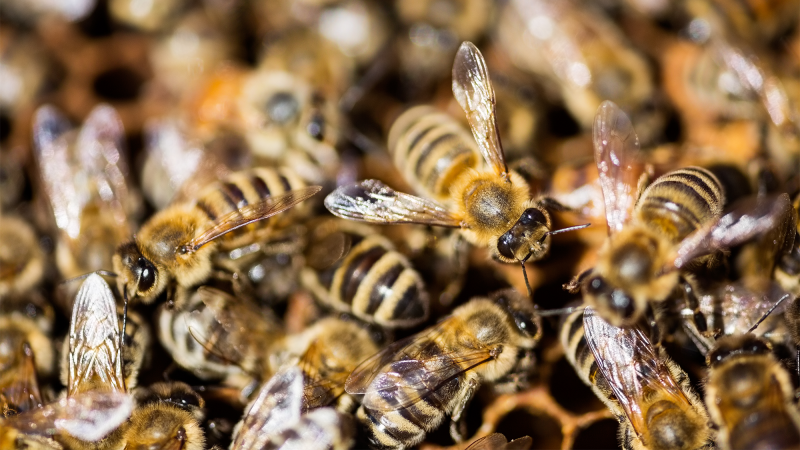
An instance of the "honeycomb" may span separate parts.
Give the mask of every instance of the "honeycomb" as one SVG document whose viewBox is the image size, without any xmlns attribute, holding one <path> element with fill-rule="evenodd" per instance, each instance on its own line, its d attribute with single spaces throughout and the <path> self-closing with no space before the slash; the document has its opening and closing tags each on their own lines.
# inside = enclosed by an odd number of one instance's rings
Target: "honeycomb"
<svg viewBox="0 0 800 450">
<path fill-rule="evenodd" d="M 42 283 L 33 290 L 55 308 L 55 324 L 50 334 L 54 349 L 60 349 L 69 325 L 71 299 L 55 264 L 58 233 L 33 155 L 33 115 L 37 107 L 51 103 L 78 126 L 99 103 L 112 105 L 124 126 L 130 176 L 128 183 L 145 197 L 136 220 L 140 224 L 162 207 L 149 196 L 146 184 L 148 132 L 153 121 L 179 116 L 194 124 L 189 139 L 198 142 L 232 171 L 264 163 L 235 132 L 236 91 L 243 77 L 261 67 L 284 70 L 313 84 L 342 114 L 333 131 L 337 172 L 311 172 L 309 178 L 330 192 L 336 183 L 376 178 L 405 193 L 414 191 L 394 166 L 386 150 L 391 122 L 410 105 L 429 104 L 467 124 L 451 92 L 451 64 L 460 41 L 471 40 L 483 51 L 497 92 L 497 114 L 507 162 L 530 182 L 532 192 L 550 193 L 567 200 L 594 180 L 591 123 L 598 102 L 611 97 L 630 113 L 648 158 L 658 174 L 685 165 L 732 166 L 739 172 L 723 181 L 729 201 L 764 191 L 798 193 L 800 142 L 800 2 L 788 0 L 764 6 L 758 2 L 606 0 L 536 1 L 442 0 L 375 2 L 356 0 L 167 0 L 163 3 L 134 0 L 87 0 L 85 16 L 44 1 L 6 0 L 0 10 L 0 156 L 0 212 L 20 216 L 34 226 L 46 262 Z M 535 449 L 584 449 L 619 448 L 617 420 L 568 364 L 558 338 L 560 317 L 544 317 L 544 335 L 536 350 L 536 365 L 528 386 L 515 393 L 496 393 L 483 385 L 466 412 L 467 440 L 454 444 L 444 426 L 429 435 L 419 449 L 464 449 L 475 439 L 500 431 L 510 440 L 529 435 Z M 605 237 L 602 204 L 595 191 L 583 210 L 555 213 L 555 229 L 591 222 L 593 227 L 554 238 L 549 257 L 527 265 L 527 280 L 539 310 L 558 309 L 581 299 L 561 287 L 592 264 Z M 166 379 L 188 382 L 204 399 L 206 445 L 226 448 L 245 407 L 236 388 L 206 382 L 176 364 L 155 338 L 137 382 L 142 387 Z M 433 294 L 431 324 L 471 298 L 511 286 L 524 293 L 527 284 L 519 265 L 495 263 L 484 248 L 468 247 L 463 288 Z M 300 332 L 323 313 L 312 297 L 294 282 L 296 267 L 289 252 L 277 251 L 278 259 L 261 269 L 274 274 L 254 295 L 281 315 L 288 333 Z M 724 62 L 709 56 L 703 42 L 720 37 L 760 64 L 765 89 L 750 88 L 730 70 L 709 81 Z M 669 353 L 688 372 L 696 390 L 703 392 L 704 358 L 685 338 L 666 343 Z M 419 251 L 417 227 L 401 226 L 381 228 L 409 256 Z M 56 372 L 38 374 L 44 398 L 53 399 L 63 387 Z M 156 305 L 131 305 L 148 320 L 156 336 Z M 311 41 L 277 51 L 283 38 L 319 34 Z M 314 169 L 306 156 L 288 154 L 281 163 Z M 570 50 L 583 53 L 585 65 L 564 69 Z M 593 90 L 571 84 L 588 75 L 600 77 Z M 791 374 L 797 373 L 792 351 L 780 355 Z M 318 216 L 328 215 L 319 201 L 312 207 Z M 309 156 L 323 161 L 331 155 L 322 150 Z M 738 8 L 756 8 L 758 13 L 747 14 Z M 561 47 L 547 47 L 558 36 Z"/>
</svg>

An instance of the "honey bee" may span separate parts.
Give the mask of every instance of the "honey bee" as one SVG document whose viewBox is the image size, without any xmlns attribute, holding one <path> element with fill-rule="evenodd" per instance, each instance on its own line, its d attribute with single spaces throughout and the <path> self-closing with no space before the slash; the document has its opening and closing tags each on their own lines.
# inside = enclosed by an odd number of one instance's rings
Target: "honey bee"
<svg viewBox="0 0 800 450">
<path fill-rule="evenodd" d="M 427 433 L 437 428 L 447 416 L 451 417 L 450 434 L 458 443 L 462 440 L 458 425 L 472 397 L 483 382 L 491 382 L 508 376 L 514 370 L 528 371 L 530 367 L 518 367 L 520 355 L 533 348 L 540 338 L 540 329 L 537 324 L 535 311 L 529 298 L 521 295 L 501 295 L 494 299 L 476 298 L 454 310 L 451 315 L 438 324 L 411 337 L 395 342 L 358 366 L 347 380 L 345 388 L 350 395 L 363 395 L 356 417 L 366 429 L 370 446 L 377 448 L 390 448 L 403 449 L 415 446 L 423 440 Z"/>
<path fill-rule="evenodd" d="M 499 433 L 495 433 L 477 439 L 466 448 L 466 450 L 528 450 L 534 441 L 528 436 L 516 439 L 509 442 L 503 434 Z"/>
<path fill-rule="evenodd" d="M 379 223 L 415 223 L 455 228 L 459 228 L 466 239 L 473 244 L 489 247 L 493 257 L 504 262 L 521 262 L 540 259 L 548 252 L 551 235 L 565 230 L 550 231 L 551 217 L 540 200 L 529 200 L 529 188 L 520 175 L 507 169 L 496 126 L 494 93 L 483 56 L 472 43 L 464 42 L 457 53 L 453 67 L 453 91 L 457 100 L 465 111 L 480 151 L 491 170 L 473 170 L 463 161 L 469 161 L 473 154 L 470 150 L 454 150 L 452 145 L 439 145 L 446 167 L 438 168 L 432 175 L 448 174 L 441 186 L 449 188 L 449 206 L 444 206 L 434 200 L 397 192 L 376 180 L 368 180 L 340 187 L 326 198 L 325 205 L 334 215 L 348 219 Z M 406 159 L 401 167 L 412 167 L 428 159 L 421 154 L 414 160 Z M 416 146 L 408 145 L 408 149 L 433 149 L 433 146 Z M 439 183 L 420 183 L 429 189 Z M 411 179 L 427 180 L 422 173 Z M 439 164 L 435 159 L 430 159 L 430 165 Z M 431 127 L 440 132 L 444 128 Z"/>
<path fill-rule="evenodd" d="M 642 112 L 654 94 L 653 75 L 646 61 L 621 34 L 616 27 L 602 12 L 576 2 L 522 1 L 517 0 L 508 3 L 501 12 L 496 34 L 500 43 L 515 65 L 528 72 L 540 76 L 556 85 L 568 109 L 584 128 L 590 128 L 596 110 L 603 100 L 609 99 L 629 110 Z"/>
<path fill-rule="evenodd" d="M 298 335 L 288 337 L 283 350 L 285 354 L 276 356 L 279 360 L 285 360 L 285 364 L 297 365 L 302 371 L 304 386 L 302 410 L 306 412 L 310 410 L 335 404 L 337 409 L 344 412 L 352 412 L 357 404 L 344 390 L 345 381 L 354 369 L 363 361 L 377 352 L 378 348 L 367 330 L 352 321 L 346 321 L 336 318 L 324 318 Z M 299 355 L 296 360 L 289 355 Z"/>
<path fill-rule="evenodd" d="M 9 418 L 0 419 L 0 447 L 10 449 L 26 449 L 31 448 L 53 450 L 60 450 L 64 447 L 59 443 L 63 438 L 93 443 L 100 441 L 122 425 L 130 416 L 134 406 L 132 398 L 126 393 L 89 391 L 73 397 L 65 397 L 58 401 Z"/>
<path fill-rule="evenodd" d="M 581 287 L 585 303 L 597 309 L 598 314 L 614 326 L 629 327 L 642 318 L 651 302 L 664 302 L 679 285 L 687 289 L 686 301 L 688 306 L 696 312 L 695 319 L 701 331 L 705 331 L 705 320 L 699 312 L 696 298 L 687 279 L 688 271 L 716 265 L 715 253 L 745 241 L 771 229 L 791 213 L 791 205 L 787 195 L 755 200 L 756 204 L 748 202 L 726 214 L 722 214 L 725 196 L 719 180 L 705 168 L 693 167 L 675 170 L 658 178 L 647 186 L 644 164 L 640 161 L 638 139 L 627 115 L 611 102 L 604 102 L 598 110 L 594 128 L 595 157 L 604 199 L 609 237 L 599 251 L 595 267 L 579 276 L 567 288 Z"/>
<path fill-rule="evenodd" d="M 718 338 L 714 349 L 705 357 L 709 367 L 706 383 L 706 402 L 711 418 L 719 428 L 716 438 L 717 445 L 724 450 L 761 448 L 800 448 L 800 416 L 794 403 L 794 393 L 789 374 L 780 364 L 772 353 L 770 344 L 763 339 L 748 333 Z"/>
<path fill-rule="evenodd" d="M 319 408 L 307 413 L 302 413 L 304 384 L 302 371 L 298 367 L 290 366 L 279 371 L 262 387 L 257 396 L 247 407 L 244 416 L 235 429 L 231 450 L 247 450 L 289 448 L 311 448 L 341 450 L 349 449 L 353 444 L 355 430 L 350 417 L 331 408 Z"/>
<path fill-rule="evenodd" d="M 285 177 L 273 179 L 277 172 L 255 169 L 235 173 L 218 183 L 207 187 L 192 201 L 177 203 L 153 215 L 140 229 L 133 240 L 119 246 L 113 257 L 114 270 L 118 275 L 118 285 L 127 306 L 128 298 L 150 303 L 174 280 L 179 287 L 189 287 L 197 284 L 208 278 L 212 265 L 212 257 L 219 248 L 239 247 L 263 238 L 268 228 L 262 223 L 259 229 L 245 228 L 246 234 L 236 233 L 238 239 L 227 239 L 225 243 L 216 240 L 224 236 L 231 238 L 230 232 L 268 218 L 292 207 L 318 192 L 322 188 L 315 186 L 289 190 L 291 184 Z M 276 185 L 281 187 L 280 193 L 274 193 L 269 188 Z"/>
<path fill-rule="evenodd" d="M 671 360 L 663 353 L 657 352 L 644 332 L 637 328 L 618 328 L 603 320 L 590 306 L 570 315 L 562 328 L 561 337 L 567 351 L 568 359 L 574 366 L 582 379 L 609 408 L 621 424 L 620 437 L 622 447 L 628 449 L 695 449 L 708 448 L 710 436 L 709 421 L 701 400 L 695 395 L 690 386 L 688 376 Z"/>
<path fill-rule="evenodd" d="M 44 105 L 37 110 L 34 120 L 34 147 L 41 180 L 60 234 L 56 251 L 56 262 L 63 277 L 70 278 L 111 266 L 113 250 L 129 237 L 131 229 L 131 218 L 135 210 L 135 199 L 126 182 L 128 171 L 126 164 L 127 157 L 122 146 L 124 135 L 121 119 L 110 105 L 100 104 L 91 111 L 72 144 L 67 120 L 52 106 Z"/>
<path fill-rule="evenodd" d="M 283 326 L 271 311 L 259 308 L 247 297 L 236 298 L 216 288 L 202 286 L 190 294 L 184 309 L 162 307 L 159 313 L 159 338 L 162 344 L 172 356 L 175 362 L 202 379 L 222 379 L 229 385 L 244 388 L 255 379 L 266 379 L 272 373 L 268 357 L 284 336 Z"/>
<path fill-rule="evenodd" d="M 74 302 L 68 338 L 64 342 L 64 360 L 62 360 L 62 380 L 67 387 L 67 395 L 72 396 L 85 392 L 100 390 L 118 392 L 127 392 L 137 385 L 137 378 L 149 339 L 149 332 L 140 316 L 131 313 L 127 318 L 131 322 L 131 326 L 126 327 L 124 338 L 120 329 L 121 316 L 116 305 L 116 300 L 109 286 L 99 274 L 92 273 L 85 279 L 78 292 Z"/>
<path fill-rule="evenodd" d="M 32 227 L 24 220 L 15 216 L 3 215 L 0 219 L 0 299 L 4 299 L 10 296 L 25 294 L 40 282 L 44 271 L 44 257 L 38 243 L 38 239 Z"/>
<path fill-rule="evenodd" d="M 302 284 L 322 303 L 342 312 L 351 313 L 360 319 L 388 328 L 403 328 L 412 327 L 427 320 L 429 311 L 429 299 L 421 276 L 387 238 L 375 233 L 368 227 L 349 226 L 358 224 L 336 219 L 323 222 L 315 227 L 312 233 L 307 265 L 314 266 L 305 268 L 301 275 Z"/>
<path fill-rule="evenodd" d="M 203 415 L 204 400 L 185 383 L 175 382 L 155 383 L 148 389 L 137 393 L 136 398 L 138 402 L 124 431 L 125 448 L 178 448 L 188 450 L 203 450 L 205 446 L 205 435 L 200 425 Z"/>
</svg>

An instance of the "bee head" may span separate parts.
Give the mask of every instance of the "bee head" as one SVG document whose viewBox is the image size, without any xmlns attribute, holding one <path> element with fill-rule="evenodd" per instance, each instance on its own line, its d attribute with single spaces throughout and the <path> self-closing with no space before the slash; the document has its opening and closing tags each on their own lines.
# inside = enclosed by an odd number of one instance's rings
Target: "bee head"
<svg viewBox="0 0 800 450">
<path fill-rule="evenodd" d="M 498 239 L 497 246 L 498 258 L 504 262 L 512 262 L 541 259 L 547 253 L 550 243 L 550 217 L 544 210 L 537 208 L 527 208 L 522 214 L 515 224 Z"/>
<path fill-rule="evenodd" d="M 115 254 L 113 260 L 115 270 L 119 275 L 119 279 L 123 289 L 129 292 L 131 298 L 136 297 L 148 297 L 152 295 L 158 284 L 158 273 L 156 267 L 142 255 L 135 242 L 132 241 L 119 246 Z M 133 289 L 131 293 L 131 286 Z"/>
<path fill-rule="evenodd" d="M 514 289 L 504 289 L 493 294 L 492 299 L 508 313 L 515 323 L 516 327 L 523 336 L 533 338 L 538 341 L 541 336 L 542 327 L 540 318 L 537 314 L 530 298 L 521 294 Z"/>
<path fill-rule="evenodd" d="M 605 278 L 600 275 L 594 275 L 589 278 L 583 283 L 582 288 L 583 293 L 586 303 L 595 306 L 599 315 L 611 324 L 618 327 L 632 326 L 642 316 L 646 307 L 646 302 L 638 302 L 624 290 L 614 286 L 607 282 Z"/>
<path fill-rule="evenodd" d="M 767 354 L 771 352 L 771 346 L 767 341 L 752 334 L 749 333 L 741 335 L 724 336 L 718 339 L 714 348 L 707 356 L 707 364 L 711 367 L 718 365 L 732 356 L 740 354 L 753 355 Z"/>
</svg>

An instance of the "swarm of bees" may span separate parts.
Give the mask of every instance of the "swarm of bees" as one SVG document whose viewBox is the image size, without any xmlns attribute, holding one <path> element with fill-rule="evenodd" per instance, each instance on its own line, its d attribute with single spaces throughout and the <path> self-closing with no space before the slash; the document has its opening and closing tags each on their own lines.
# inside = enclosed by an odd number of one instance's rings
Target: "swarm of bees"
<svg viewBox="0 0 800 450">
<path fill-rule="evenodd" d="M 800 449 L 800 24 L 800 1 L 478 0 L 368 2 L 363 0 L 95 1 L 50 2 L 9 0 L 0 6 L 5 26 L 0 29 L 0 449 L 422 449 L 519 450 L 537 448 L 714 449 Z"/>
</svg>

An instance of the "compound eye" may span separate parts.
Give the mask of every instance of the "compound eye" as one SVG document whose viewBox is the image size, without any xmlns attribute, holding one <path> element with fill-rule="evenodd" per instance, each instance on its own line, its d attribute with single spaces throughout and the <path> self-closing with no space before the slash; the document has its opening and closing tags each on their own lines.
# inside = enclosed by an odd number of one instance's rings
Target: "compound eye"
<svg viewBox="0 0 800 450">
<path fill-rule="evenodd" d="M 184 393 L 179 393 L 175 395 L 171 395 L 167 400 L 167 401 L 176 405 L 186 410 L 191 410 L 191 408 L 203 408 L 203 402 L 201 398 L 196 394 L 192 392 L 186 392 Z"/>
<path fill-rule="evenodd" d="M 595 276 L 588 280 L 586 284 L 586 290 L 588 294 L 595 296 L 602 294 L 608 291 L 608 285 L 601 276 Z"/>
<path fill-rule="evenodd" d="M 515 312 L 513 316 L 518 329 L 527 336 L 531 337 L 535 337 L 539 332 L 539 328 L 535 322 L 532 317 L 519 312 Z"/>
<path fill-rule="evenodd" d="M 538 209 L 534 208 L 530 208 L 525 210 L 519 220 L 519 222 L 525 225 L 542 224 L 547 224 L 547 220 L 543 213 Z"/>
<path fill-rule="evenodd" d="M 515 259 L 515 256 L 511 246 L 514 239 L 513 235 L 510 231 L 505 233 L 498 239 L 497 248 L 499 253 L 504 257 L 511 260 Z"/>
<path fill-rule="evenodd" d="M 736 352 L 735 350 L 725 347 L 721 347 L 711 352 L 708 356 L 708 364 L 712 366 L 721 362 L 725 360 L 727 357 Z"/>
<path fill-rule="evenodd" d="M 634 300 L 623 291 L 615 288 L 610 295 L 611 303 L 611 307 L 625 319 L 629 319 L 633 317 L 635 312 L 635 305 Z"/>
<path fill-rule="evenodd" d="M 138 288 L 139 292 L 146 292 L 150 290 L 155 283 L 156 277 L 156 269 L 147 259 L 140 257 L 137 262 L 136 268 L 136 272 L 138 276 Z"/>
</svg>

